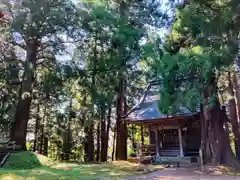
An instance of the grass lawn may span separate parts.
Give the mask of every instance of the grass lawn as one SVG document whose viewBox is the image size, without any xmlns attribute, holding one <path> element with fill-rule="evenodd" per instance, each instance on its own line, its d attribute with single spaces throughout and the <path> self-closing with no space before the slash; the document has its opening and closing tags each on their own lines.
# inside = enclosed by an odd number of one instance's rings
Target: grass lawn
<svg viewBox="0 0 240 180">
<path fill-rule="evenodd" d="M 46 157 L 28 152 L 22 152 L 20 153 L 12 154 L 8 161 L 3 168 L 0 168 L 0 179 L 5 180 L 21 180 L 25 179 L 30 180 L 56 180 L 60 179 L 73 180 L 77 179 L 86 180 L 109 179 L 115 180 L 130 176 L 143 174 L 144 173 L 149 172 L 163 168 L 160 166 L 139 166 L 136 164 L 125 162 L 117 162 L 102 164 L 85 164 L 63 163 L 54 163 L 48 160 Z"/>
</svg>

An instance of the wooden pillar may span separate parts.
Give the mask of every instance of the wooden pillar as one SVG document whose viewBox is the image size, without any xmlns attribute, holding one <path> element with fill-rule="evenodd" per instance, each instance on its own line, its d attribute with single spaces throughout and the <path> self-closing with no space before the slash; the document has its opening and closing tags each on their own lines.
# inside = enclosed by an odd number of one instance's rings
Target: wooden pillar
<svg viewBox="0 0 240 180">
<path fill-rule="evenodd" d="M 152 128 L 148 127 L 148 136 L 149 144 L 151 144 L 151 129 Z"/>
<path fill-rule="evenodd" d="M 163 148 L 163 137 L 162 132 L 159 133 L 160 137 L 160 146 L 159 144 L 160 148 Z M 160 130 L 162 130 L 161 128 Z"/>
<path fill-rule="evenodd" d="M 160 148 L 163 148 L 163 144 L 162 135 L 161 137 L 160 144 Z"/>
<path fill-rule="evenodd" d="M 183 149 L 183 145 L 182 134 L 181 128 L 179 126 L 178 131 L 179 141 L 180 153 L 180 157 L 184 157 Z"/>
<path fill-rule="evenodd" d="M 156 155 L 159 156 L 160 146 L 159 137 L 158 128 L 156 125 L 155 134 L 155 139 L 156 143 L 155 141 L 156 145 Z"/>
</svg>

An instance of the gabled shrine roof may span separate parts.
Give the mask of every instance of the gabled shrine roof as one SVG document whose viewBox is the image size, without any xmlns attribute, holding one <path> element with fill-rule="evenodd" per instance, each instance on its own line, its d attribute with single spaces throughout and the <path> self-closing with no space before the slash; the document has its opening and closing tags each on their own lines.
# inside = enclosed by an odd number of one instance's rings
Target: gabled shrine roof
<svg viewBox="0 0 240 180">
<path fill-rule="evenodd" d="M 197 107 L 195 112 L 190 111 L 189 109 L 183 106 L 180 106 L 175 114 L 165 114 L 160 111 L 158 105 L 160 100 L 160 96 L 161 82 L 159 81 L 154 81 L 156 82 L 151 82 L 146 89 L 139 103 L 136 105 L 125 115 L 123 117 L 124 120 L 135 121 L 147 120 L 160 119 L 164 119 L 173 117 L 184 116 L 191 116 L 200 112 L 200 105 Z"/>
</svg>

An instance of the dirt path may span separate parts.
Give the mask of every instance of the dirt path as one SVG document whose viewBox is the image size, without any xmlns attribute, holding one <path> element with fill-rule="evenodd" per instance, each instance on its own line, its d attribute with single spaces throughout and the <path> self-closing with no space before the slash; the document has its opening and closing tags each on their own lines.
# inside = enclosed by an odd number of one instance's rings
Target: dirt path
<svg viewBox="0 0 240 180">
<path fill-rule="evenodd" d="M 164 170 L 155 172 L 150 174 L 138 177 L 134 177 L 124 179 L 126 180 L 144 180 L 142 179 L 151 180 L 240 180 L 240 177 L 228 176 L 213 174 L 204 174 L 201 172 L 195 169 L 183 168 L 179 168 L 173 169 L 175 168 L 170 168 Z"/>
</svg>

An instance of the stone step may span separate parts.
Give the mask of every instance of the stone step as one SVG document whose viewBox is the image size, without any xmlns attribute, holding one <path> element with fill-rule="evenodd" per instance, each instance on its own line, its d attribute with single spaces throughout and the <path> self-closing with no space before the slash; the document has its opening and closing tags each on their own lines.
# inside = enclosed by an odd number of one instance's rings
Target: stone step
<svg viewBox="0 0 240 180">
<path fill-rule="evenodd" d="M 195 163 L 196 163 L 198 159 L 196 158 L 198 157 L 166 157 L 168 156 L 163 157 L 159 156 L 161 157 L 155 157 L 155 159 L 153 161 L 154 164 L 165 164 L 169 166 L 169 165 L 174 166 L 185 167 L 189 167 Z"/>
<path fill-rule="evenodd" d="M 161 149 L 160 150 L 159 155 L 162 156 L 173 157 L 177 157 L 181 154 L 180 153 L 179 147 L 165 147 Z"/>
<path fill-rule="evenodd" d="M 164 145 L 164 147 L 169 148 L 179 148 L 179 145 Z"/>
<path fill-rule="evenodd" d="M 179 157 L 179 154 L 159 154 L 160 156 L 165 157 Z"/>
<path fill-rule="evenodd" d="M 160 151 L 165 152 L 177 152 L 181 150 L 177 149 L 160 149 Z"/>
<path fill-rule="evenodd" d="M 160 154 L 162 153 L 158 154 L 163 157 L 166 157 L 164 156 L 169 157 L 179 157 L 179 154 L 162 154 L 164 153 Z"/>
<path fill-rule="evenodd" d="M 174 153 L 172 154 L 176 153 L 180 153 L 180 151 L 178 150 L 174 151 L 170 150 L 160 150 L 160 153 Z"/>
</svg>

